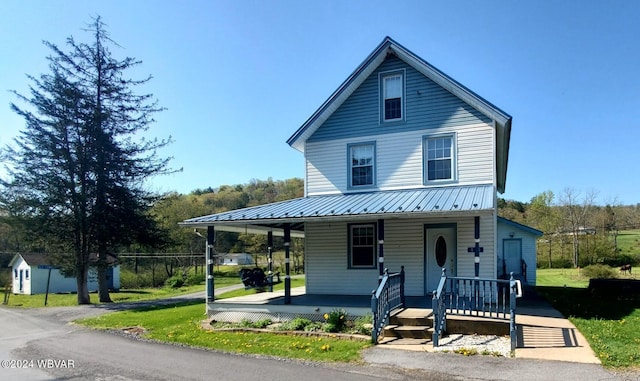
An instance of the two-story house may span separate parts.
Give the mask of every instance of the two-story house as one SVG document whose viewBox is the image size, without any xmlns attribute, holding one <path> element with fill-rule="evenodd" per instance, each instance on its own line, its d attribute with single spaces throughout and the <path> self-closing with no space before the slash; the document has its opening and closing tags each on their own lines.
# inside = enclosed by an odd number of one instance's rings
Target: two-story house
<svg viewBox="0 0 640 381">
<path fill-rule="evenodd" d="M 512 117 L 440 71 L 392 39 L 387 37 L 297 131 L 286 142 L 303 154 L 305 162 L 305 196 L 298 199 L 185 220 L 182 225 L 209 229 L 211 243 L 216 230 L 284 235 L 305 237 L 306 293 L 316 295 L 369 295 L 376 286 L 384 268 L 396 271 L 405 266 L 405 293 L 409 296 L 428 296 L 437 286 L 444 267 L 450 275 L 487 278 L 502 276 L 508 266 L 517 273 L 522 258 L 529 262 L 531 280 L 535 280 L 535 230 L 513 223 L 499 220 L 497 216 L 497 193 L 505 191 Z M 534 240 L 534 252 L 522 254 L 523 243 L 518 239 Z M 498 241 L 500 226 L 506 229 L 501 236 L 509 245 Z M 505 246 L 510 253 L 503 254 Z"/>
</svg>

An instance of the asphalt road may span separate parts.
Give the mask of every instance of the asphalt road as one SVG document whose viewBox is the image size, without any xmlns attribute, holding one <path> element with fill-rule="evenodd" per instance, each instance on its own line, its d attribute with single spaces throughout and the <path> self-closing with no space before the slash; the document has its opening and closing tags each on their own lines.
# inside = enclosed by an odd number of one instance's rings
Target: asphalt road
<svg viewBox="0 0 640 381">
<path fill-rule="evenodd" d="M 127 307 L 112 305 L 107 307 L 91 306 L 30 309 L 0 308 L 0 359 L 2 363 L 0 379 L 5 380 L 214 380 L 264 380 L 297 381 L 327 379 L 354 381 L 377 380 L 406 380 L 425 379 L 440 380 L 451 379 L 445 375 L 431 372 L 407 370 L 394 370 L 384 366 L 376 367 L 348 364 L 318 364 L 291 360 L 250 356 L 235 355 L 133 339 L 112 333 L 92 330 L 68 323 L 76 318 L 89 316 Z"/>
<path fill-rule="evenodd" d="M 364 352 L 364 364 L 321 364 L 282 359 L 229 354 L 133 339 L 120 335 L 92 330 L 68 323 L 76 318 L 91 316 L 118 309 L 130 308 L 141 303 L 115 305 L 22 309 L 0 307 L 0 380 L 230 380 L 268 380 L 291 381 L 320 380 L 485 380 L 636 380 L 637 374 L 614 374 L 597 365 L 501 358 L 486 356 L 465 357 L 460 355 L 413 352 L 375 347 Z M 202 293 L 190 297 L 203 298 Z"/>
</svg>

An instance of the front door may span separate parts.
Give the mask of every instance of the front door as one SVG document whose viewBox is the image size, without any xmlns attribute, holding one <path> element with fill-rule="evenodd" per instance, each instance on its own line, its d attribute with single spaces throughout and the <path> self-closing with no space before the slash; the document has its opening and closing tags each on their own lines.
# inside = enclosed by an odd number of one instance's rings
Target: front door
<svg viewBox="0 0 640 381">
<path fill-rule="evenodd" d="M 447 275 L 455 276 L 456 256 L 456 229 L 455 225 L 447 225 L 431 226 L 427 225 L 425 228 L 425 254 L 426 258 L 425 262 L 426 266 L 425 273 L 425 291 L 428 296 L 437 288 L 441 277 L 443 267 L 446 271 Z"/>
<path fill-rule="evenodd" d="M 23 269 L 19 270 L 19 291 L 22 293 L 24 290 L 24 286 Z"/>
</svg>

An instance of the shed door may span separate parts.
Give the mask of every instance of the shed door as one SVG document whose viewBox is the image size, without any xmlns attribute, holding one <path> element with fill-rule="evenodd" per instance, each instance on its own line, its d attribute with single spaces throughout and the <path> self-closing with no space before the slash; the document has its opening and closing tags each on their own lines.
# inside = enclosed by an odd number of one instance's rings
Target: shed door
<svg viewBox="0 0 640 381">
<path fill-rule="evenodd" d="M 505 239 L 503 242 L 503 252 L 505 263 L 506 275 L 508 276 L 512 272 L 516 275 L 521 275 L 522 269 L 522 243 L 520 239 Z"/>
<path fill-rule="evenodd" d="M 19 291 L 22 292 L 24 291 L 24 272 L 21 268 L 19 271 Z"/>
</svg>

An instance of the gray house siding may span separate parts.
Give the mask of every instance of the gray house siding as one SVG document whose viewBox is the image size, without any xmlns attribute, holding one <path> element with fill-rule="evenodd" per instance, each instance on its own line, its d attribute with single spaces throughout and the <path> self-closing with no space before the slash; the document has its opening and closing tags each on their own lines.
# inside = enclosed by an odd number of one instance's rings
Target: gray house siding
<svg viewBox="0 0 640 381">
<path fill-rule="evenodd" d="M 408 65 L 394 57 L 386 60 L 327 120 L 307 141 L 305 146 L 306 172 L 306 195 L 354 192 L 348 186 L 348 144 L 375 141 L 376 149 L 375 185 L 368 190 L 385 190 L 424 187 L 423 139 L 434 134 L 455 134 L 456 146 L 456 181 L 448 185 L 495 183 L 495 129 L 489 119 Z M 403 68 L 406 75 L 406 116 L 404 121 L 385 123 L 380 121 L 379 73 Z M 441 186 L 444 184 L 429 184 L 426 186 Z"/>
<path fill-rule="evenodd" d="M 373 134 L 387 134 L 407 131 L 478 124 L 480 122 L 491 124 L 491 120 L 396 57 L 388 57 L 363 83 L 324 123 L 306 142 L 312 142 L 346 138 L 362 137 Z M 379 73 L 403 69 L 406 73 L 405 84 L 405 104 L 406 116 L 402 122 L 380 122 L 380 108 Z"/>
<path fill-rule="evenodd" d="M 398 272 L 401 266 L 405 266 L 406 278 L 405 291 L 408 296 L 423 296 L 432 290 L 425 290 L 425 258 L 424 235 L 426 225 L 455 223 L 457 227 L 456 276 L 474 277 L 474 255 L 467 252 L 467 248 L 474 246 L 474 216 L 444 217 L 385 220 L 384 265 L 391 272 Z M 310 294 L 367 295 L 377 287 L 379 269 L 348 269 L 348 251 L 347 222 L 333 222 L 329 223 L 305 223 L 306 236 L 305 243 L 306 292 Z M 485 249 L 481 255 L 480 277 L 494 278 L 496 273 L 496 263 L 493 237 L 495 233 L 495 216 L 488 211 L 480 214 L 481 245 Z"/>
</svg>

